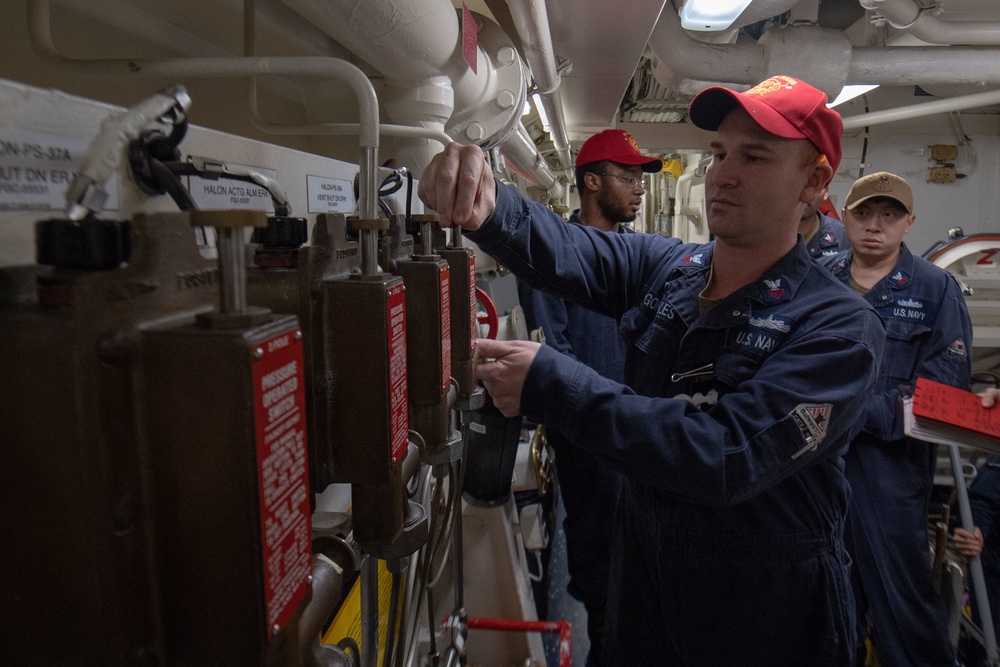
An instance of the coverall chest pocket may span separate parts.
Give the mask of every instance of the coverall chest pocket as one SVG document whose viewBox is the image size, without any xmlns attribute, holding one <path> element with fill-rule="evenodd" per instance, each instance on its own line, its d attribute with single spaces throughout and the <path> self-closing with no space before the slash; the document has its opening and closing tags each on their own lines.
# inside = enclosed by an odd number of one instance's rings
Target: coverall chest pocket
<svg viewBox="0 0 1000 667">
<path fill-rule="evenodd" d="M 918 361 L 926 354 L 924 348 L 932 333 L 932 328 L 924 324 L 896 317 L 885 318 L 886 338 L 881 369 L 878 381 L 881 392 L 913 381 Z"/>
<path fill-rule="evenodd" d="M 736 389 L 744 382 L 754 377 L 760 368 L 764 358 L 734 350 L 725 350 L 717 358 L 715 362 L 715 381 L 722 385 L 719 389 L 720 395 Z"/>
<path fill-rule="evenodd" d="M 678 349 L 686 327 L 679 317 L 663 317 L 644 312 L 640 308 L 626 313 L 621 322 L 621 330 L 626 339 L 631 341 L 632 353 L 628 362 L 633 388 L 643 387 L 648 391 L 655 391 L 665 383 L 673 372 Z"/>
</svg>

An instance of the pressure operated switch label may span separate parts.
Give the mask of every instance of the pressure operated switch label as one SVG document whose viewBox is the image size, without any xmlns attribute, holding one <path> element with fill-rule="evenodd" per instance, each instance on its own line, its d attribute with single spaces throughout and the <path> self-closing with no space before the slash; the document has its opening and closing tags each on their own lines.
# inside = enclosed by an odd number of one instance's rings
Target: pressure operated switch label
<svg viewBox="0 0 1000 667">
<path fill-rule="evenodd" d="M 311 535 L 303 360 L 303 348 L 300 331 L 296 329 L 264 341 L 254 352 L 253 376 L 262 551 L 269 640 L 285 626 L 308 592 L 308 578 L 311 573 Z"/>
</svg>

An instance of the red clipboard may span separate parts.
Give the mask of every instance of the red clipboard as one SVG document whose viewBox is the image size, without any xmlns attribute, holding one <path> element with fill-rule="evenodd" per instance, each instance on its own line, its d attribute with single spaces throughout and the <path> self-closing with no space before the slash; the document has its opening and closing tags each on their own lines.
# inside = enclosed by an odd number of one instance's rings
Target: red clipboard
<svg viewBox="0 0 1000 667">
<path fill-rule="evenodd" d="M 990 409 L 982 408 L 982 397 L 974 393 L 956 388 L 924 378 L 917 378 L 912 404 L 912 412 L 916 417 L 930 419 L 952 425 L 994 438 L 1000 438 L 1000 405 Z"/>
</svg>

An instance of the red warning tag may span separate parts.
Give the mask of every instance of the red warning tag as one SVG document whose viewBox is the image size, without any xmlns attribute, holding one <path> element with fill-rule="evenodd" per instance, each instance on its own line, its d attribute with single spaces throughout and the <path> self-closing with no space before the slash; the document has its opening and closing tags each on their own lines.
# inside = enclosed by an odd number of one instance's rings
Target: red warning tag
<svg viewBox="0 0 1000 667">
<path fill-rule="evenodd" d="M 408 409 L 405 298 L 404 284 L 400 283 L 389 288 L 387 298 L 387 315 L 389 324 L 387 345 L 389 375 L 390 435 L 393 463 L 397 462 L 405 456 L 408 443 Z"/>
<path fill-rule="evenodd" d="M 254 358 L 252 370 L 255 419 L 263 574 L 269 640 L 274 641 L 276 632 L 285 626 L 308 592 L 308 578 L 311 574 L 311 535 L 303 360 L 303 348 L 300 331 L 296 329 L 271 338 L 258 346 L 260 358 Z"/>
<path fill-rule="evenodd" d="M 478 74 L 477 66 L 478 46 L 478 28 L 471 12 L 463 1 L 462 26 L 462 32 L 463 54 L 464 58 L 474 73 Z"/>
</svg>

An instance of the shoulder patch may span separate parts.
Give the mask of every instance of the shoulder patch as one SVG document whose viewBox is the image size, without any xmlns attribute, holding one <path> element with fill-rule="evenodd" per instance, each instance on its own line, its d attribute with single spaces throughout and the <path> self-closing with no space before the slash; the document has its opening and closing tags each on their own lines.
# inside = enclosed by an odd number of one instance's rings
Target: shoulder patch
<svg viewBox="0 0 1000 667">
<path fill-rule="evenodd" d="M 810 451 L 815 451 L 827 432 L 828 423 L 832 412 L 832 404 L 799 404 L 792 411 L 790 415 L 798 427 L 805 441 L 806 445 L 792 456 L 793 460 Z"/>
<path fill-rule="evenodd" d="M 963 339 L 958 337 L 947 349 L 947 355 L 964 360 L 967 359 L 967 349 Z"/>
</svg>

